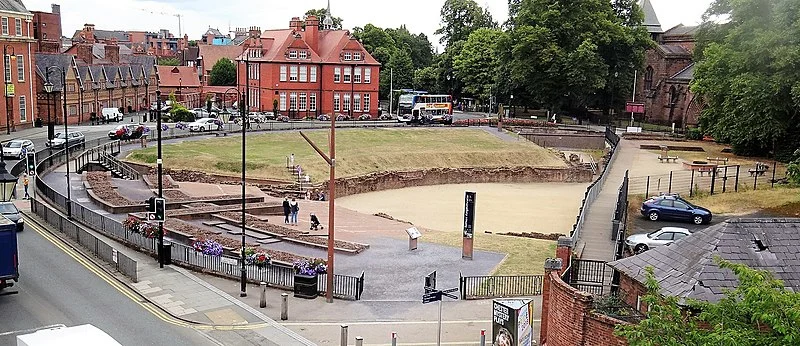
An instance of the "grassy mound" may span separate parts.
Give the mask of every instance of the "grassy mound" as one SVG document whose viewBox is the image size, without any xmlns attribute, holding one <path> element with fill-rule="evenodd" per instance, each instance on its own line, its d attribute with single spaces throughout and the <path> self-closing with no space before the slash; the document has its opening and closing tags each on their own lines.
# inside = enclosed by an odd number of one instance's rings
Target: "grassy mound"
<svg viewBox="0 0 800 346">
<path fill-rule="evenodd" d="M 379 171 L 438 168 L 521 166 L 544 167 L 564 167 L 565 163 L 556 153 L 524 140 L 505 140 L 484 130 L 476 129 L 365 129 L 339 130 L 336 135 L 337 177 L 356 176 Z M 305 174 L 309 174 L 313 181 L 324 181 L 328 175 L 328 166 L 297 132 L 282 132 L 247 136 L 247 172 L 249 176 L 270 179 L 291 180 L 291 175 L 286 170 L 287 158 L 292 152 L 295 156 L 295 164 L 302 166 Z M 223 137 L 165 145 L 163 149 L 164 164 L 166 168 L 196 170 L 211 173 L 231 175 L 241 172 L 241 137 Z M 126 158 L 137 163 L 156 164 L 156 147 L 133 151 Z M 327 154 L 328 148 L 328 131 L 307 131 L 307 135 Z"/>
</svg>

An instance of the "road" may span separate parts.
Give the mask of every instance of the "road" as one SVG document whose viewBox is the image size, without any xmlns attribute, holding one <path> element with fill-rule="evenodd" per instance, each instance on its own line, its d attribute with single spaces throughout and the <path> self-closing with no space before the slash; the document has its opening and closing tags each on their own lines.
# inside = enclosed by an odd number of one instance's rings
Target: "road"
<svg viewBox="0 0 800 346">
<path fill-rule="evenodd" d="M 124 345 L 215 345 L 206 337 L 195 330 L 167 323 L 124 294 L 105 280 L 109 277 L 94 274 L 101 269 L 90 265 L 86 266 L 73 257 L 78 255 L 71 250 L 67 252 L 62 249 L 46 237 L 35 227 L 27 225 L 25 231 L 18 233 L 20 264 L 20 281 L 7 291 L 18 291 L 18 294 L 0 296 L 0 309 L 5 317 L 0 320 L 0 345 L 15 345 L 15 331 L 22 331 L 60 324 L 68 326 L 92 324 L 105 331 Z"/>
</svg>

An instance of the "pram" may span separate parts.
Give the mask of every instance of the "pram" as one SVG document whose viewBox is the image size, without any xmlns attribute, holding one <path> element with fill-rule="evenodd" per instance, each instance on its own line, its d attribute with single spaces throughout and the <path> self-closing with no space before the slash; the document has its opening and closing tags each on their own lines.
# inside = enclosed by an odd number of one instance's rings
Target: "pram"
<svg viewBox="0 0 800 346">
<path fill-rule="evenodd" d="M 315 214 L 311 213 L 313 214 L 310 214 L 310 224 L 311 222 L 310 230 L 319 230 L 324 228 L 325 227 L 321 226 L 319 219 L 317 218 Z"/>
</svg>

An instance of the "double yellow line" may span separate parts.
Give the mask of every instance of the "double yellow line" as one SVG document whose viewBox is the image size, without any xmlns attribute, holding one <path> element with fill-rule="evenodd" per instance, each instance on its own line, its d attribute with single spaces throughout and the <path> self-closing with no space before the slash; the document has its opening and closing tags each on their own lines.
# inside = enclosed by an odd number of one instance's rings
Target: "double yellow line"
<svg viewBox="0 0 800 346">
<path fill-rule="evenodd" d="M 60 239 L 47 230 L 40 226 L 37 222 L 26 216 L 26 227 L 32 229 L 98 277 L 153 315 L 164 322 L 177 326 L 199 330 L 248 330 L 257 329 L 269 326 L 267 323 L 263 323 L 240 325 L 208 325 L 191 322 L 173 317 L 154 304 L 148 301 L 130 288 L 119 281 L 110 274 L 99 268 L 82 254 L 66 244 Z"/>
</svg>

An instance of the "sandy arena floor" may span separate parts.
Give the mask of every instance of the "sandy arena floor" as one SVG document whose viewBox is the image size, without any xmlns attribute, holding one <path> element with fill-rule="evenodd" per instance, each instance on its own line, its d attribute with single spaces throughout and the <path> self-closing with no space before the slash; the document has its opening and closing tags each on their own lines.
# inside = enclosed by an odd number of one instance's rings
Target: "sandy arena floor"
<svg viewBox="0 0 800 346">
<path fill-rule="evenodd" d="M 446 231 L 461 231 L 462 227 L 464 207 L 464 191 L 477 191 L 475 227 L 476 232 L 490 231 L 495 232 L 532 232 L 568 234 L 572 227 L 588 183 L 574 184 L 552 183 L 536 183 L 534 184 L 460 184 L 416 187 L 367 193 L 337 199 L 337 205 L 360 212 L 370 214 L 381 212 L 425 228 Z"/>
</svg>

